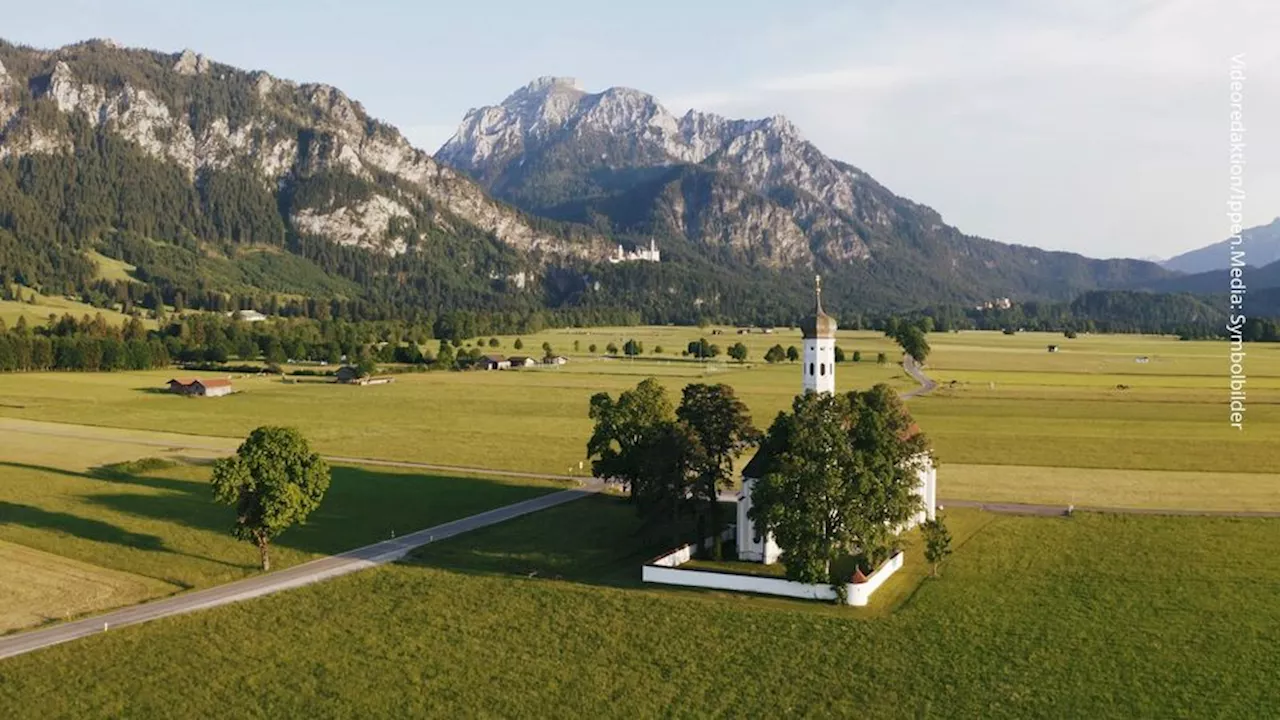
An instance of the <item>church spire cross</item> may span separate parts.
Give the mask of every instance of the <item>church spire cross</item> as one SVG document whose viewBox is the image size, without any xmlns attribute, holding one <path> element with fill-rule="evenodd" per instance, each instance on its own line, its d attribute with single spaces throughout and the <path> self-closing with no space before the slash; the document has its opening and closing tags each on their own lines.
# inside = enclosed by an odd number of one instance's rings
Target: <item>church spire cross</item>
<svg viewBox="0 0 1280 720">
<path fill-rule="evenodd" d="M 817 312 L 822 313 L 821 298 L 821 275 L 815 275 L 815 286 L 816 306 Z"/>
</svg>

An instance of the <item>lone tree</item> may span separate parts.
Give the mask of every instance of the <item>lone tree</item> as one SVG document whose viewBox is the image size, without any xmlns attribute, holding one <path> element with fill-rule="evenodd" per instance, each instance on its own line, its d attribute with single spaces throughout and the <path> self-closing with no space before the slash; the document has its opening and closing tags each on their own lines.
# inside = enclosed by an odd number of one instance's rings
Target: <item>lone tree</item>
<svg viewBox="0 0 1280 720">
<path fill-rule="evenodd" d="M 748 349 L 743 343 L 737 342 L 728 349 L 728 356 L 740 363 L 744 362 L 747 358 L 748 354 Z"/>
<path fill-rule="evenodd" d="M 264 426 L 254 430 L 240 446 L 234 456 L 218 460 L 213 467 L 212 484 L 215 498 L 219 503 L 235 506 L 237 518 L 232 532 L 237 537 L 254 543 L 259 548 L 262 571 L 270 570 L 269 541 L 293 525 L 304 523 L 308 515 L 319 506 L 330 483 L 330 471 L 326 462 L 311 450 L 305 438 L 294 428 Z"/>
<path fill-rule="evenodd" d="M 766 353 L 764 358 L 768 363 L 772 364 L 784 361 L 787 357 L 786 353 L 780 344 L 774 344 Z"/>
<path fill-rule="evenodd" d="M 915 458 L 928 449 L 925 438 L 917 432 L 896 394 L 883 383 L 867 391 L 836 395 L 809 393 L 795 398 L 791 414 L 781 413 L 770 428 L 762 451 L 769 458 L 764 475 L 753 487 L 751 517 L 760 533 L 772 533 L 784 554 L 787 577 L 805 583 L 838 583 L 830 574 L 833 560 L 858 550 L 876 564 L 891 546 L 897 530 L 919 509 L 921 500 L 915 492 L 917 469 Z"/>
<path fill-rule="evenodd" d="M 514 349 L 519 350 L 523 349 L 524 344 L 521 338 L 517 338 L 513 345 Z"/>
<path fill-rule="evenodd" d="M 883 352 L 879 352 L 877 356 L 877 362 L 879 365 L 883 365 L 887 363 L 887 355 Z"/>
<path fill-rule="evenodd" d="M 840 347 L 836 346 L 833 351 L 834 361 L 837 363 L 842 363 L 846 361 L 846 354 L 844 350 Z"/>
<path fill-rule="evenodd" d="M 854 350 L 852 354 L 852 362 L 861 362 L 861 358 L 862 358 L 860 350 Z"/>
<path fill-rule="evenodd" d="M 947 555 L 951 554 L 951 536 L 940 515 L 931 520 L 928 520 L 921 524 L 921 530 L 925 545 L 925 558 L 932 566 L 931 575 L 936 577 L 938 573 L 938 565 Z"/>
<path fill-rule="evenodd" d="M 624 354 L 630 357 L 641 355 L 643 352 L 643 347 L 642 343 L 633 339 L 629 339 L 624 344 L 623 348 Z"/>
<path fill-rule="evenodd" d="M 786 357 L 788 361 L 793 362 L 797 361 L 800 356 L 799 350 L 793 345 L 786 348 Z"/>
</svg>

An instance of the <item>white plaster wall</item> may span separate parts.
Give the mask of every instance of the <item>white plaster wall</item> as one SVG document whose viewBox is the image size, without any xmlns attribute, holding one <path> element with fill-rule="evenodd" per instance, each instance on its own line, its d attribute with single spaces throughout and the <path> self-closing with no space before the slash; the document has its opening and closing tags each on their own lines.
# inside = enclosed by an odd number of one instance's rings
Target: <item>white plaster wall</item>
<svg viewBox="0 0 1280 720">
<path fill-rule="evenodd" d="M 866 582 L 857 584 L 849 583 L 847 591 L 847 604 L 854 606 L 867 606 L 873 593 L 882 586 L 885 581 L 902 567 L 904 562 L 904 553 L 899 551 L 868 577 Z"/>
<path fill-rule="evenodd" d="M 811 338 L 804 340 L 803 353 L 803 390 L 834 394 L 835 391 L 835 367 L 834 358 L 835 338 Z"/>
</svg>

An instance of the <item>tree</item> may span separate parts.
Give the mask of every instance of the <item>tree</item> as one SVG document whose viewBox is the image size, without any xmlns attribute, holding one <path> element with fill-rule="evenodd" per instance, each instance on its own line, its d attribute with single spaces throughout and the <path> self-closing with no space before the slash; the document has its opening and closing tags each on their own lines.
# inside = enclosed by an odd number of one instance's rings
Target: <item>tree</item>
<svg viewBox="0 0 1280 720">
<path fill-rule="evenodd" d="M 663 354 L 664 350 L 663 346 L 659 345 L 655 345 L 652 350 L 652 354 L 658 355 Z"/>
<path fill-rule="evenodd" d="M 867 391 L 836 395 L 809 393 L 796 397 L 791 412 L 778 415 L 764 442 L 767 470 L 753 488 L 751 517 L 760 533 L 771 533 L 784 553 L 787 577 L 805 583 L 843 582 L 831 576 L 831 563 L 840 556 L 859 550 L 875 564 L 891 545 L 896 531 L 918 510 L 921 500 L 915 493 L 918 457 L 928 449 L 924 436 L 910 432 L 912 423 L 896 394 L 883 383 Z"/>
<path fill-rule="evenodd" d="M 545 342 L 541 345 L 545 358 L 553 357 L 554 353 L 553 349 L 550 343 L 543 341 Z"/>
<path fill-rule="evenodd" d="M 377 364 L 372 355 L 367 352 L 362 352 L 359 356 L 356 366 L 360 377 L 368 377 L 377 373 Z"/>
<path fill-rule="evenodd" d="M 500 340 L 496 337 L 491 337 L 488 341 L 488 346 L 492 348 L 496 348 L 500 346 Z"/>
<path fill-rule="evenodd" d="M 524 344 L 521 338 L 517 338 L 513 345 L 514 349 L 519 350 L 523 349 Z"/>
<path fill-rule="evenodd" d="M 301 524 L 319 506 L 330 483 L 330 471 L 326 462 L 311 450 L 305 438 L 294 428 L 264 426 L 254 430 L 240 446 L 235 455 L 215 461 L 212 478 L 213 493 L 217 501 L 235 507 L 237 519 L 232 532 L 238 538 L 250 541 L 259 549 L 262 571 L 270 570 L 269 541 L 294 524 Z"/>
<path fill-rule="evenodd" d="M 793 345 L 786 348 L 786 357 L 788 361 L 793 362 L 797 361 L 800 356 L 798 349 Z"/>
<path fill-rule="evenodd" d="M 852 362 L 861 362 L 861 351 L 855 350 L 852 354 Z"/>
<path fill-rule="evenodd" d="M 618 348 L 615 343 L 609 342 L 606 347 L 606 353 L 609 355 L 616 355 L 618 352 Z"/>
<path fill-rule="evenodd" d="M 436 356 L 435 363 L 436 366 L 443 369 L 453 369 L 456 364 L 455 350 L 450 342 L 441 339 Z"/>
<path fill-rule="evenodd" d="M 930 351 L 928 343 L 924 333 L 916 325 L 903 325 L 895 338 L 906 354 L 910 356 L 918 363 L 924 363 Z"/>
<path fill-rule="evenodd" d="M 780 362 L 786 359 L 787 356 L 785 351 L 780 344 L 774 344 L 766 353 L 764 358 L 768 363 L 772 364 Z"/>
<path fill-rule="evenodd" d="M 1075 339 L 1077 336 L 1077 332 L 1073 329 L 1068 328 L 1068 329 L 1064 331 L 1064 337 L 1068 339 Z"/>
<path fill-rule="evenodd" d="M 835 346 L 833 355 L 835 363 L 842 363 L 846 361 L 846 355 L 844 350 L 840 346 Z"/>
<path fill-rule="evenodd" d="M 932 566 L 931 575 L 937 577 L 939 563 L 952 552 L 951 547 L 951 537 L 949 531 L 946 527 L 941 516 L 937 516 L 933 519 L 928 520 L 921 524 L 921 531 L 925 544 L 925 558 Z"/>
<path fill-rule="evenodd" d="M 887 363 L 887 355 L 883 352 L 879 352 L 877 356 L 877 362 L 879 365 L 883 365 Z"/>
<path fill-rule="evenodd" d="M 589 352 L 593 354 L 597 352 L 597 345 L 593 343 L 589 345 L 588 350 Z"/>
<path fill-rule="evenodd" d="M 680 405 L 676 412 L 677 418 L 687 425 L 699 442 L 704 462 L 696 468 L 698 480 L 693 489 L 692 498 L 698 509 L 698 540 L 705 538 L 709 529 L 716 559 L 721 558 L 721 537 L 723 526 L 718 495 L 721 488 L 729 485 L 733 475 L 735 458 L 758 443 L 761 434 L 752 423 L 749 411 L 730 386 L 723 384 L 690 384 L 684 388 Z M 706 519 L 711 527 L 706 527 Z"/>
<path fill-rule="evenodd" d="M 623 348 L 624 354 L 630 357 L 641 355 L 643 352 L 643 344 L 633 339 L 629 339 L 624 344 Z"/>
<path fill-rule="evenodd" d="M 744 362 L 748 355 L 748 349 L 743 343 L 737 342 L 728 349 L 728 356 L 740 363 Z"/>
<path fill-rule="evenodd" d="M 663 386 L 654 378 L 648 378 L 638 383 L 634 389 L 622 392 L 616 401 L 607 393 L 602 392 L 591 396 L 589 407 L 589 418 L 596 422 L 587 444 L 587 456 L 592 460 L 592 472 L 595 477 L 622 482 L 629 487 L 642 478 L 640 449 L 660 424 L 674 420 L 674 410 Z"/>
</svg>

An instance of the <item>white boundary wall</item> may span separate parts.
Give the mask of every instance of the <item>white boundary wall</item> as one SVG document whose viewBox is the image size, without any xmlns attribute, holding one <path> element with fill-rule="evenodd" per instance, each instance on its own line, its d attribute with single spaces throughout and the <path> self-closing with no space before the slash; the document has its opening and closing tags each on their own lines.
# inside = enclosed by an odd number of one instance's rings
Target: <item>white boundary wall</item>
<svg viewBox="0 0 1280 720">
<path fill-rule="evenodd" d="M 724 572 L 677 569 L 692 558 L 694 547 L 691 543 L 654 560 L 642 568 L 642 580 L 646 582 L 744 592 L 804 599 L 832 601 L 836 599 L 836 592 L 830 585 L 802 583 L 785 579 Z M 867 578 L 867 582 L 847 585 L 847 604 L 854 606 L 866 606 L 874 592 L 903 565 L 904 553 L 898 552 Z"/>
</svg>

